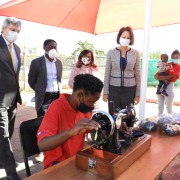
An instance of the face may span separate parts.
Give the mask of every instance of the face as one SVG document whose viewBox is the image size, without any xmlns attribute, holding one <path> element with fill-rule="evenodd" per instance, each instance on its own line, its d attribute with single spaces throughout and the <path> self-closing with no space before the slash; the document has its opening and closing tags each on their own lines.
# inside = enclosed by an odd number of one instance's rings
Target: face
<svg viewBox="0 0 180 180">
<path fill-rule="evenodd" d="M 128 31 L 124 31 L 121 35 L 120 37 L 126 39 L 130 39 L 130 32 Z"/>
<path fill-rule="evenodd" d="M 8 26 L 2 29 L 3 33 L 3 35 L 4 35 L 7 40 L 9 40 L 6 38 L 8 35 L 9 30 L 10 31 L 15 32 L 19 34 L 21 29 L 21 27 L 20 26 L 16 26 L 12 24 L 9 24 Z"/>
<path fill-rule="evenodd" d="M 53 42 L 49 42 L 44 48 L 45 52 L 47 52 L 51 50 L 52 49 L 56 49 L 57 51 L 57 44 L 56 43 L 52 41 Z"/>
<path fill-rule="evenodd" d="M 172 57 L 172 59 L 179 59 L 180 57 L 180 55 L 178 54 L 174 54 Z"/>
<path fill-rule="evenodd" d="M 88 66 L 91 62 L 91 53 L 88 53 L 82 57 L 81 60 L 84 65 Z"/>
<path fill-rule="evenodd" d="M 165 54 L 164 53 L 161 57 L 162 62 L 167 62 L 168 60 L 168 56 Z"/>
<path fill-rule="evenodd" d="M 94 107 L 95 102 L 100 98 L 101 94 L 102 93 L 98 93 L 94 94 L 95 95 L 81 93 L 79 96 L 80 98 L 79 99 L 79 103 L 83 103 L 88 106 L 90 107 Z"/>
</svg>

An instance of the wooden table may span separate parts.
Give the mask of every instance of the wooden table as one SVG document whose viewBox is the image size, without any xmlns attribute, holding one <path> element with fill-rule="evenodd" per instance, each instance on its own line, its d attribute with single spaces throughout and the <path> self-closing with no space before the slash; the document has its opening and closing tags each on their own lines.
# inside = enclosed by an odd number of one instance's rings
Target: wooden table
<svg viewBox="0 0 180 180">
<path fill-rule="evenodd" d="M 123 173 L 115 180 L 149 180 L 156 179 L 163 170 L 163 169 L 167 167 L 170 162 L 179 154 L 180 150 L 180 136 L 170 136 L 166 135 L 159 131 L 148 133 L 148 134 L 152 135 L 152 143 L 150 149 L 148 150 L 137 160 Z M 63 162 L 51 167 L 44 170 L 25 179 L 28 180 L 59 180 L 57 179 L 66 180 L 101 180 L 102 178 L 96 175 L 93 175 L 86 171 L 83 171 L 77 168 L 75 164 L 75 156 L 69 159 L 68 159 Z"/>
</svg>

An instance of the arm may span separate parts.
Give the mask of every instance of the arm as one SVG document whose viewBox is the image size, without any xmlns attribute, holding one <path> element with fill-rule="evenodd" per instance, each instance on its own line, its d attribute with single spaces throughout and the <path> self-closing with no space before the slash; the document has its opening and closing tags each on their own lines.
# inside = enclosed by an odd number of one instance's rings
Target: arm
<svg viewBox="0 0 180 180">
<path fill-rule="evenodd" d="M 111 59 L 110 52 L 112 51 L 109 51 L 107 55 L 106 64 L 104 78 L 104 83 L 103 96 L 103 100 L 106 102 L 108 100 L 109 90 L 110 78 L 112 65 L 111 63 Z"/>
<path fill-rule="evenodd" d="M 37 64 L 36 66 L 34 59 L 31 63 L 28 75 L 28 82 L 30 87 L 35 91 L 35 86 L 37 79 L 38 73 L 37 68 Z"/>
<path fill-rule="evenodd" d="M 141 78 L 140 63 L 140 57 L 139 52 L 137 52 L 136 61 L 134 69 L 135 74 L 136 86 L 136 92 L 135 97 L 140 97 L 140 92 Z M 137 104 L 139 102 L 139 98 L 136 98 Z"/>
<path fill-rule="evenodd" d="M 162 76 L 158 74 L 160 73 L 157 72 L 154 77 L 156 80 L 161 80 L 165 81 L 165 80 L 169 81 L 176 77 L 176 75 L 170 75 Z"/>
<path fill-rule="evenodd" d="M 76 65 L 74 65 L 71 70 L 69 77 L 69 79 L 68 84 L 71 89 L 73 89 L 74 82 L 74 78 L 77 74 L 78 76 L 78 74 L 77 70 Z"/>
<path fill-rule="evenodd" d="M 80 119 L 76 125 L 72 128 L 66 131 L 60 133 L 56 135 L 50 136 L 48 136 L 42 139 L 39 143 L 39 149 L 44 152 L 45 151 L 47 151 L 53 149 L 67 141 L 70 138 L 76 135 L 86 133 L 86 131 L 89 131 L 93 129 L 98 130 L 99 127 L 100 129 L 100 126 L 96 121 L 90 120 L 83 118 L 85 119 Z"/>
</svg>

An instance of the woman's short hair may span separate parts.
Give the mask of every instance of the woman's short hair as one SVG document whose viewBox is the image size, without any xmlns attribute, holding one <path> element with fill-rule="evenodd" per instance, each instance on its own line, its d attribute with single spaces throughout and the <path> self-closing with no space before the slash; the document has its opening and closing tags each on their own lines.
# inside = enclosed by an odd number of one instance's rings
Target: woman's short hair
<svg viewBox="0 0 180 180">
<path fill-rule="evenodd" d="M 118 45 L 119 44 L 121 43 L 119 41 L 121 36 L 124 31 L 128 31 L 130 34 L 130 44 L 128 45 L 133 45 L 134 43 L 134 34 L 132 28 L 129 26 L 125 27 L 122 27 L 119 31 L 117 35 L 117 40 L 116 40 Z"/>
</svg>

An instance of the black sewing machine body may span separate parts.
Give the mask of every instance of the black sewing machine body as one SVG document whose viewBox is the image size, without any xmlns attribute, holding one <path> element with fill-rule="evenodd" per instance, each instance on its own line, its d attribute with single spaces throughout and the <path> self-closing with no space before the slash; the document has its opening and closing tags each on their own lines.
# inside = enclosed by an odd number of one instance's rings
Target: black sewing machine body
<svg viewBox="0 0 180 180">
<path fill-rule="evenodd" d="M 117 113 L 112 113 L 110 114 L 104 111 L 100 110 L 93 114 L 92 119 L 93 120 L 98 122 L 101 126 L 101 127 L 98 131 L 92 130 L 90 133 L 92 141 L 90 142 L 95 145 L 94 146 L 95 148 L 111 152 L 117 154 L 121 154 L 134 144 L 139 137 L 143 136 L 142 132 L 138 130 L 133 130 L 134 125 L 137 120 L 135 110 L 133 106 L 127 106 L 126 109 L 121 110 Z"/>
</svg>

